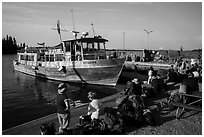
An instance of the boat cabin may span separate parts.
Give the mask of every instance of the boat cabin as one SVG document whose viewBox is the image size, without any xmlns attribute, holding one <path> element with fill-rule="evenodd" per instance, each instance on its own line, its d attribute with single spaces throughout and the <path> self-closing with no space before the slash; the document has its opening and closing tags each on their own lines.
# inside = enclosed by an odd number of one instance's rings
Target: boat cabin
<svg viewBox="0 0 204 137">
<path fill-rule="evenodd" d="M 89 60 L 106 59 L 106 53 L 105 42 L 109 41 L 100 37 L 102 36 L 100 36 L 89 38 L 88 37 L 77 39 L 65 41 L 62 42 L 62 44 L 60 44 L 54 48 L 62 48 L 65 54 L 65 58 L 69 60 L 70 61 L 74 61 Z"/>
</svg>

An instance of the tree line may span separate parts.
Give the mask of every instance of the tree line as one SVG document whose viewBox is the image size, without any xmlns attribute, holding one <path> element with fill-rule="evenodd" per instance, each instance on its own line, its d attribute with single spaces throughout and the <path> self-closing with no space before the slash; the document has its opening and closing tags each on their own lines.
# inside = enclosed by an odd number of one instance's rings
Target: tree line
<svg viewBox="0 0 204 137">
<path fill-rule="evenodd" d="M 12 37 L 8 35 L 5 35 L 7 36 L 3 38 L 2 41 L 2 54 L 16 54 L 18 50 L 20 50 L 24 48 L 25 48 L 26 44 L 25 43 L 21 43 L 18 45 L 15 37 Z"/>
</svg>

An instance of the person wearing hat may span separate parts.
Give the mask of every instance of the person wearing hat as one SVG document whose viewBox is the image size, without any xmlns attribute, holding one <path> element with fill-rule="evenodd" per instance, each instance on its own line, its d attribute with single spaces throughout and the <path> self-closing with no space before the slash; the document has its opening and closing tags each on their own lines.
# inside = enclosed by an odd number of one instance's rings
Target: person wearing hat
<svg viewBox="0 0 204 137">
<path fill-rule="evenodd" d="M 58 92 L 56 99 L 57 107 L 57 112 L 59 123 L 59 132 L 62 133 L 63 131 L 68 129 L 70 121 L 70 107 L 69 100 L 66 94 L 65 93 L 67 89 L 67 85 L 65 83 L 61 83 L 60 85 L 59 83 L 58 89 L 57 93 Z"/>
</svg>

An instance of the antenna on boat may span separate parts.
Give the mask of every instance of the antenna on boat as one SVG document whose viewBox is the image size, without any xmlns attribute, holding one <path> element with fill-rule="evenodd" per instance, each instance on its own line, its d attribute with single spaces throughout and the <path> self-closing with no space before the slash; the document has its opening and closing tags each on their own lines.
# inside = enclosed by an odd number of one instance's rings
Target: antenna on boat
<svg viewBox="0 0 204 137">
<path fill-rule="evenodd" d="M 94 37 L 95 36 L 95 32 L 94 27 L 92 21 L 91 23 L 92 28 L 93 32 Z"/>
<path fill-rule="evenodd" d="M 71 9 L 72 17 L 73 25 L 73 29 L 75 32 L 75 26 L 74 22 L 73 9 Z"/>
<path fill-rule="evenodd" d="M 53 30 L 57 30 L 60 38 L 60 42 L 62 42 L 61 35 L 61 31 L 69 32 L 65 29 L 61 29 L 60 26 L 62 26 L 60 23 L 59 19 L 57 22 L 57 28 L 50 28 Z"/>
<path fill-rule="evenodd" d="M 73 31 L 72 32 L 75 39 L 77 39 L 77 35 L 79 32 L 75 30 L 75 25 L 74 20 L 73 9 L 71 9 L 72 15 L 73 27 Z"/>
<path fill-rule="evenodd" d="M 57 28 L 50 28 L 53 30 L 57 30 L 60 38 L 60 42 L 62 45 L 62 49 L 65 55 L 65 47 L 63 43 L 62 44 L 61 31 L 64 31 L 69 32 L 67 30 L 59 28 L 63 25 L 61 25 L 59 19 L 57 22 Z"/>
</svg>

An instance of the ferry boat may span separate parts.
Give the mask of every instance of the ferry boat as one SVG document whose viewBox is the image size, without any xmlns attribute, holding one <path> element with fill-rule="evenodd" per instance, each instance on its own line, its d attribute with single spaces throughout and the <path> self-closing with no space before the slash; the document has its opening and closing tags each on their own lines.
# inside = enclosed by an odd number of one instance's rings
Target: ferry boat
<svg viewBox="0 0 204 137">
<path fill-rule="evenodd" d="M 99 35 L 100 36 L 87 37 L 88 33 L 84 33 L 81 38 L 75 38 L 70 40 L 62 41 L 59 45 L 51 47 L 47 47 L 43 46 L 39 47 L 28 47 L 22 51 L 17 53 L 17 60 L 13 61 L 14 70 L 30 75 L 47 79 L 60 81 L 65 82 L 72 82 L 102 85 L 116 86 L 119 77 L 123 67 L 125 59 L 121 58 L 109 58 L 106 54 L 106 44 L 108 40 L 103 38 Z M 75 36 L 79 32 L 74 32 Z"/>
</svg>

